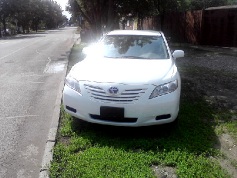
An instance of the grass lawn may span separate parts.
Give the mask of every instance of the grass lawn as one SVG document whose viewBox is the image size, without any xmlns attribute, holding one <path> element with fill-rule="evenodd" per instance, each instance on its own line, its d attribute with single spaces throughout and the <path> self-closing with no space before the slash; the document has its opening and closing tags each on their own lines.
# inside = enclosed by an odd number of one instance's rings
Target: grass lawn
<svg viewBox="0 0 237 178">
<path fill-rule="evenodd" d="M 91 124 L 76 119 L 67 114 L 61 109 L 60 127 L 58 134 L 57 143 L 54 150 L 54 155 L 50 170 L 50 177 L 79 178 L 120 178 L 148 178 L 157 177 L 156 168 L 171 168 L 178 177 L 203 177 L 207 178 L 224 177 L 222 178 L 230 177 L 225 170 L 222 169 L 213 157 L 221 156 L 221 152 L 213 148 L 217 141 L 217 131 L 222 129 L 215 129 L 220 127 L 220 123 L 216 121 L 217 115 L 215 110 L 211 108 L 206 101 L 194 93 L 190 93 L 187 82 L 183 81 L 183 87 L 178 125 L 175 127 L 166 125 L 136 128 L 116 127 Z M 236 134 L 236 122 L 222 127 L 227 127 Z"/>
</svg>

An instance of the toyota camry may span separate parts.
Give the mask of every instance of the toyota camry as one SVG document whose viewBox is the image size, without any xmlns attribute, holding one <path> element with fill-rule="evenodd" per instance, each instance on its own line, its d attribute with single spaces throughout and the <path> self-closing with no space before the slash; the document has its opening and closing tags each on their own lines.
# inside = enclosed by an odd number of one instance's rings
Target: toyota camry
<svg viewBox="0 0 237 178">
<path fill-rule="evenodd" d="M 145 126 L 171 123 L 175 121 L 178 115 L 179 109 L 181 86 L 181 79 L 175 63 L 176 59 L 184 56 L 184 51 L 178 50 L 171 52 L 166 39 L 162 32 L 155 31 L 135 30 L 116 30 L 108 33 L 97 43 L 83 49 L 83 51 L 86 55 L 85 59 L 74 65 L 68 74 L 65 80 L 65 84 L 63 94 L 63 104 L 66 112 L 75 117 L 93 123 L 118 126 Z"/>
</svg>

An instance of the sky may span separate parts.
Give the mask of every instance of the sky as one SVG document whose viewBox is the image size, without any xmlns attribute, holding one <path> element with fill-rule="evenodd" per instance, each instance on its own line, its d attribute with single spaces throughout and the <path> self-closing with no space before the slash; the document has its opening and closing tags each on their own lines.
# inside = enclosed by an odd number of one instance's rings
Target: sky
<svg viewBox="0 0 237 178">
<path fill-rule="evenodd" d="M 67 16 L 67 18 L 70 18 L 72 16 L 68 13 L 70 12 L 65 11 L 65 6 L 67 5 L 68 1 L 69 0 L 54 0 L 62 7 L 63 11 L 64 9 L 63 14 Z"/>
</svg>

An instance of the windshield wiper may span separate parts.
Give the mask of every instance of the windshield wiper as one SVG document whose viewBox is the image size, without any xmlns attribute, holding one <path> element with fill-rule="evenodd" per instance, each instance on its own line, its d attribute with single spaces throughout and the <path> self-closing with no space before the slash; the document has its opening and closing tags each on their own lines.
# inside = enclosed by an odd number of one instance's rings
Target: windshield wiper
<svg viewBox="0 0 237 178">
<path fill-rule="evenodd" d="M 106 58 L 120 58 L 122 57 L 118 57 L 108 56 L 103 56 Z"/>
<path fill-rule="evenodd" d="M 125 58 L 136 59 L 145 59 L 147 58 L 136 56 L 121 56 L 121 58 Z"/>
<path fill-rule="evenodd" d="M 117 57 L 113 56 L 103 56 L 106 58 L 120 58 L 133 59 L 147 59 L 147 58 L 136 56 L 115 56 Z"/>
</svg>

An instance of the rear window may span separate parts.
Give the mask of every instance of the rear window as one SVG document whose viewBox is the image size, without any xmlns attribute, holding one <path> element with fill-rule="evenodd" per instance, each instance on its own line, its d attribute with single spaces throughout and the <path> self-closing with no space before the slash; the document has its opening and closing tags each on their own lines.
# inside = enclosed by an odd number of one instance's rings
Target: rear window
<svg viewBox="0 0 237 178">
<path fill-rule="evenodd" d="M 102 40 L 104 57 L 111 58 L 128 58 L 135 59 L 133 58 L 140 59 L 167 59 L 170 57 L 169 56 L 166 45 L 163 40 L 162 36 L 149 36 L 127 35 L 108 35 Z"/>
</svg>

